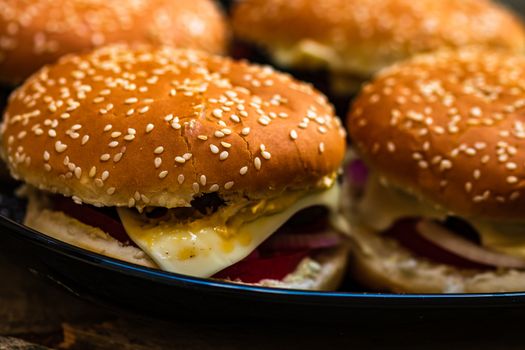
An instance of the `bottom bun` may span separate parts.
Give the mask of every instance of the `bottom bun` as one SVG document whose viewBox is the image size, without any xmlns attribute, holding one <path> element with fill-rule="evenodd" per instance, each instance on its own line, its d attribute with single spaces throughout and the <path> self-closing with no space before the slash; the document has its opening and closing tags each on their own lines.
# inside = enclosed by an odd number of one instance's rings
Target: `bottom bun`
<svg viewBox="0 0 525 350">
<path fill-rule="evenodd" d="M 50 199 L 43 193 L 33 189 L 25 188 L 25 194 L 28 198 L 28 203 L 26 215 L 24 222 L 25 225 L 54 238 L 67 243 L 99 254 L 147 267 L 158 268 L 157 264 L 148 257 L 142 250 L 137 247 L 123 244 L 98 228 L 83 223 L 59 211 L 51 210 Z M 252 285 L 280 288 L 314 290 L 335 290 L 339 285 L 343 277 L 347 265 L 349 245 L 344 244 L 339 247 L 320 252 L 313 257 L 307 257 L 302 260 L 294 272 L 290 273 L 281 281 L 268 279 Z M 242 283 L 237 281 L 227 281 L 229 282 Z"/>
<path fill-rule="evenodd" d="M 29 189 L 28 194 L 28 204 L 24 224 L 36 230 L 56 239 L 81 248 L 103 255 L 148 267 L 157 267 L 156 263 L 151 260 L 142 250 L 134 246 L 124 245 L 114 238 L 100 229 L 83 223 L 59 211 L 50 210 L 50 206 L 49 199 L 43 194 Z"/>
<path fill-rule="evenodd" d="M 487 293 L 525 291 L 525 271 L 510 269 L 486 270 L 461 269 L 456 267 L 435 262 L 416 256 L 393 239 L 384 237 L 380 233 L 361 227 L 353 227 L 352 234 L 352 260 L 349 265 L 354 278 L 366 287 L 379 291 L 388 291 L 402 293 Z"/>
</svg>

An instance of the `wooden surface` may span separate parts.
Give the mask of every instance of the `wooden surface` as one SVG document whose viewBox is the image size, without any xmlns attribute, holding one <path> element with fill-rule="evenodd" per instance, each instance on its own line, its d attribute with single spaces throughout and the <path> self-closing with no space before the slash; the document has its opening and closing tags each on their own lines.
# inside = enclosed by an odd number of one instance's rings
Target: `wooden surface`
<svg viewBox="0 0 525 350">
<path fill-rule="evenodd" d="M 59 287 L 36 276 L 22 267 L 15 266 L 2 256 L 0 246 L 0 275 L 2 279 L 0 286 L 0 349 L 119 349 L 143 350 L 150 349 L 302 349 L 336 348 L 369 349 L 442 349 L 446 346 L 451 349 L 523 349 L 525 345 L 522 322 L 507 322 L 488 309 L 485 318 L 467 321 L 455 321 L 457 314 L 453 312 L 443 320 L 431 321 L 420 319 L 387 323 L 354 320 L 351 324 L 327 325 L 318 320 L 299 325 L 277 322 L 247 322 L 237 320 L 212 323 L 206 320 L 206 315 L 202 315 L 202 320 L 189 322 L 184 320 L 169 322 L 155 320 L 136 315 L 130 316 L 120 312 L 115 313 L 81 300 Z M 308 319 L 308 309 L 299 318 Z"/>
</svg>

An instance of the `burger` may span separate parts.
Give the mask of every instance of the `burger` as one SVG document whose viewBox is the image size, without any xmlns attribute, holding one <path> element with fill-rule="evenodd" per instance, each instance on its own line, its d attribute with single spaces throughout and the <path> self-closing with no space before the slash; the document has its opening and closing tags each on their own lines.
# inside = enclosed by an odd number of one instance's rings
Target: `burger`
<svg viewBox="0 0 525 350">
<path fill-rule="evenodd" d="M 70 55 L 36 73 L 11 95 L 2 126 L 2 154 L 13 176 L 26 184 L 23 192 L 28 198 L 26 225 L 45 234 L 73 245 L 131 263 L 197 277 L 207 277 L 266 286 L 312 289 L 334 289 L 340 281 L 346 264 L 348 247 L 341 235 L 346 229 L 338 208 L 339 188 L 337 177 L 345 150 L 345 133 L 326 98 L 311 87 L 273 69 L 187 49 L 109 46 L 81 55 Z"/>
<path fill-rule="evenodd" d="M 383 68 L 419 53 L 427 52 L 442 48 L 456 48 L 468 45 L 477 45 L 495 48 L 502 48 L 522 52 L 525 47 L 525 33 L 522 23 L 508 10 L 490 0 L 418 0 L 323 0 L 246 0 L 237 2 L 233 9 L 233 25 L 235 34 L 241 41 L 264 49 L 280 67 L 303 71 L 321 71 L 317 79 L 323 81 L 323 77 L 330 76 L 331 93 L 346 95 L 356 92 L 361 83 Z"/>
<path fill-rule="evenodd" d="M 432 293 L 452 293 L 505 292 L 525 290 L 525 120 L 525 58 L 506 51 L 478 48 L 469 48 L 456 51 L 447 50 L 418 56 L 382 71 L 361 93 L 354 102 L 347 121 L 356 154 L 349 164 L 345 207 L 352 225 L 351 234 L 354 246 L 353 275 L 371 289 L 401 292 Z"/>
<path fill-rule="evenodd" d="M 13 86 L 19 83 L 46 64 L 55 62 L 62 55 L 74 52 L 85 52 L 108 43 L 149 44 L 161 44 L 205 50 L 214 53 L 224 53 L 228 46 L 229 30 L 222 12 L 214 1 L 208 0 L 136 0 L 132 1 L 114 0 L 0 0 L 0 83 Z"/>
</svg>

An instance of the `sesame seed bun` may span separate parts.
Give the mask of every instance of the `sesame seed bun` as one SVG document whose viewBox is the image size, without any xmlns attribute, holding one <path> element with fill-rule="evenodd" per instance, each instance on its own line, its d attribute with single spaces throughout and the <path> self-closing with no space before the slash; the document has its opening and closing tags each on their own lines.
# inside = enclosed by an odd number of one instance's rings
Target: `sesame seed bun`
<svg viewBox="0 0 525 350">
<path fill-rule="evenodd" d="M 294 67 L 314 64 L 327 67 L 331 70 L 366 77 L 386 66 L 415 54 L 445 47 L 454 48 L 469 45 L 479 45 L 504 48 L 522 52 L 525 46 L 525 31 L 519 20 L 505 8 L 489 0 L 418 0 L 351 0 L 247 0 L 238 2 L 233 11 L 233 24 L 236 35 L 243 40 L 261 45 L 270 51 L 279 63 Z"/>
<path fill-rule="evenodd" d="M 135 264 L 153 268 L 158 268 L 157 264 L 153 261 L 139 248 L 129 245 L 124 245 L 99 228 L 87 225 L 59 211 L 51 210 L 52 206 L 47 197 L 41 192 L 26 187 L 26 195 L 28 199 L 27 215 L 24 220 L 24 224 L 47 235 L 72 245 L 86 249 L 93 252 Z M 340 284 L 346 270 L 349 248 L 349 244 L 342 244 L 336 248 L 326 249 L 312 257 L 305 257 L 299 264 L 296 269 L 281 280 L 266 279 L 256 283 L 249 284 L 267 287 L 313 290 L 335 290 Z"/>
<path fill-rule="evenodd" d="M 108 0 L 26 0 L 22 1 L 0 0 L 0 82 L 6 84 L 17 84 L 44 65 L 55 61 L 61 56 L 68 53 L 87 51 L 108 43 L 153 44 L 170 45 L 200 49 L 215 53 L 222 53 L 227 49 L 228 31 L 224 16 L 216 4 L 209 0 L 140 0 L 136 1 Z"/>
<path fill-rule="evenodd" d="M 272 69 L 201 52 L 168 48 L 130 48 L 122 46 L 111 46 L 83 55 L 71 55 L 61 59 L 58 64 L 44 68 L 32 77 L 11 96 L 2 127 L 2 154 L 14 176 L 38 188 L 71 196 L 77 202 L 84 202 L 97 206 L 122 206 L 137 207 L 152 206 L 171 207 L 188 206 L 193 197 L 204 193 L 217 192 L 225 198 L 239 196 L 258 198 L 280 194 L 282 190 L 325 188 L 326 182 L 334 178 L 345 152 L 345 133 L 326 98 L 310 86 Z"/>
<path fill-rule="evenodd" d="M 522 220 L 525 207 L 525 126 L 523 122 L 525 103 L 525 58 L 502 51 L 470 48 L 459 51 L 445 51 L 419 56 L 383 71 L 365 88 L 355 101 L 348 117 L 348 124 L 351 137 L 360 156 L 392 186 L 401 188 L 456 215 L 468 218 L 482 217 L 488 219 Z"/>
</svg>

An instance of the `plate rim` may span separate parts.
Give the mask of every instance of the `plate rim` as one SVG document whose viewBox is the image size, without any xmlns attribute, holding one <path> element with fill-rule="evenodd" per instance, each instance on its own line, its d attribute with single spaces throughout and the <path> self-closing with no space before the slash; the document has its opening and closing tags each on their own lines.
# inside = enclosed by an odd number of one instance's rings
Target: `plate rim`
<svg viewBox="0 0 525 350">
<path fill-rule="evenodd" d="M 152 279 L 165 284 L 189 287 L 197 287 L 201 289 L 212 289 L 216 292 L 241 292 L 259 296 L 272 297 L 284 297 L 289 301 L 293 297 L 324 299 L 350 300 L 397 300 L 407 302 L 437 302 L 445 300 L 449 302 L 454 300 L 463 302 L 468 301 L 477 301 L 494 302 L 500 300 L 508 300 L 519 299 L 525 301 L 525 292 L 469 293 L 451 293 L 435 294 L 358 292 L 336 291 L 315 291 L 254 286 L 249 285 L 184 275 L 138 265 L 99 254 L 51 237 L 0 214 L 0 227 L 5 228 L 8 234 L 21 235 L 24 239 L 62 255 L 110 270 L 140 278 Z"/>
</svg>

